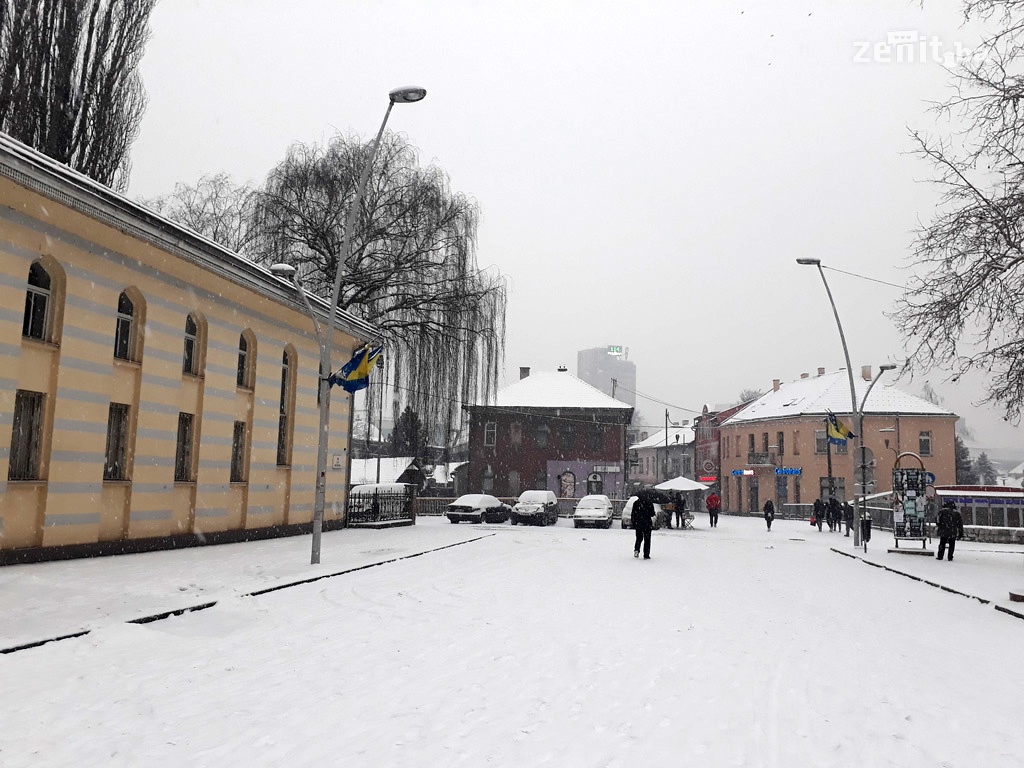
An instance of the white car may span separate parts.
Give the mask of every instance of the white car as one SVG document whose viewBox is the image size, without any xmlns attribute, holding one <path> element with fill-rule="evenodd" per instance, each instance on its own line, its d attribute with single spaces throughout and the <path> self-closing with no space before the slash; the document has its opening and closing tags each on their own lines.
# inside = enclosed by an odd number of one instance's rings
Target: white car
<svg viewBox="0 0 1024 768">
<path fill-rule="evenodd" d="M 621 528 L 626 529 L 631 528 L 631 516 L 634 503 L 638 500 L 638 496 L 631 496 L 627 501 L 623 508 L 621 518 Z M 662 522 L 664 515 L 662 507 L 659 503 L 653 503 L 655 513 L 652 519 L 654 529 L 660 529 L 662 526 Z"/>
<path fill-rule="evenodd" d="M 511 512 L 511 525 L 521 524 L 552 525 L 557 524 L 559 513 L 559 507 L 557 498 L 553 492 L 548 490 L 527 490 L 520 495 Z"/>
<path fill-rule="evenodd" d="M 573 517 L 573 523 L 576 528 L 587 526 L 610 528 L 612 524 L 614 510 L 612 502 L 607 495 L 585 495 L 577 504 Z"/>
<path fill-rule="evenodd" d="M 505 504 L 495 497 L 487 494 L 466 494 L 458 498 L 447 507 L 446 515 L 452 524 L 464 521 L 478 523 L 503 523 L 509 519 L 511 510 L 509 506 Z"/>
</svg>

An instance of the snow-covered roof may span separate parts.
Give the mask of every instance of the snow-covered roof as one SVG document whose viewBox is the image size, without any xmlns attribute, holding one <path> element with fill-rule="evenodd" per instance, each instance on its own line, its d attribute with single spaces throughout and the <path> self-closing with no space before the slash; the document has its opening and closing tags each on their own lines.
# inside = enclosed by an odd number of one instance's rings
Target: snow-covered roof
<svg viewBox="0 0 1024 768">
<path fill-rule="evenodd" d="M 729 425 L 748 422 L 807 415 L 825 415 L 828 410 L 838 414 L 849 414 L 851 410 L 851 397 L 847 370 L 841 369 L 835 372 L 800 379 L 782 384 L 777 391 L 770 391 L 728 419 L 724 424 Z M 925 399 L 878 382 L 875 386 L 863 408 L 865 414 L 874 413 L 955 416 L 952 412 Z M 859 406 L 870 383 L 858 375 L 854 375 L 854 388 Z"/>
<path fill-rule="evenodd" d="M 669 427 L 668 432 L 668 445 L 670 446 L 677 444 L 676 438 L 678 435 L 678 444 L 686 444 L 694 441 L 695 437 L 693 428 L 689 426 L 681 427 Z M 650 435 L 644 440 L 629 447 L 629 450 L 657 447 L 664 447 L 666 443 L 666 429 L 661 429 Z"/>
<path fill-rule="evenodd" d="M 534 372 L 497 392 L 496 407 L 567 408 L 631 410 L 632 406 L 615 399 L 566 371 L 550 372 Z"/>
<path fill-rule="evenodd" d="M 1016 466 L 1007 472 L 1007 475 L 1012 476 L 1024 476 L 1024 462 Z"/>
<path fill-rule="evenodd" d="M 380 459 L 380 471 L 378 480 L 377 467 L 377 459 L 351 459 L 351 470 L 350 485 L 357 485 L 375 483 L 394 483 L 411 466 L 415 466 L 415 457 L 385 457 Z"/>
</svg>

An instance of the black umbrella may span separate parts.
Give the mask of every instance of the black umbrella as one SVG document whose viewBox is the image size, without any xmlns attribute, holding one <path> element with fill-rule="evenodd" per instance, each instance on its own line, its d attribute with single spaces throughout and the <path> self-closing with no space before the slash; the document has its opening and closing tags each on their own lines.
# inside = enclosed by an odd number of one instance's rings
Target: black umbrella
<svg viewBox="0 0 1024 768">
<path fill-rule="evenodd" d="M 638 498 L 644 499 L 653 503 L 664 504 L 671 503 L 671 498 L 665 494 L 655 489 L 649 488 L 641 489 L 637 494 Z"/>
</svg>

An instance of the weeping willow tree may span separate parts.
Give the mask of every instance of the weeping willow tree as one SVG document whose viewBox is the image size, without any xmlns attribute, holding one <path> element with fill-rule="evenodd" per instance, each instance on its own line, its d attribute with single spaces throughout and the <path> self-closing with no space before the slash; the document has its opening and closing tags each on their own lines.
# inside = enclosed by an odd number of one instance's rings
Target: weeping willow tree
<svg viewBox="0 0 1024 768">
<path fill-rule="evenodd" d="M 341 261 L 347 211 L 354 201 L 359 176 L 372 148 L 353 136 L 337 136 L 324 146 L 296 144 L 255 193 L 250 254 L 259 263 L 287 262 L 297 267 L 308 290 L 330 300 L 337 272 L 341 272 L 338 306 L 379 326 L 384 337 L 389 384 L 394 389 L 393 418 L 406 406 L 420 414 L 432 439 L 448 446 L 463 422 L 462 403 L 491 398 L 503 360 L 506 298 L 505 280 L 496 270 L 479 268 L 476 257 L 478 205 L 466 196 L 452 191 L 446 174 L 439 167 L 420 167 L 415 150 L 398 134 L 384 134 L 355 220 L 349 257 Z M 366 406 L 370 412 L 378 407 L 383 387 L 371 387 Z"/>
<path fill-rule="evenodd" d="M 125 189 L 130 168 L 129 150 L 137 134 L 146 103 L 145 94 L 137 70 L 149 35 L 148 20 L 156 0 L 0 0 L 0 131 L 112 188 Z"/>
</svg>

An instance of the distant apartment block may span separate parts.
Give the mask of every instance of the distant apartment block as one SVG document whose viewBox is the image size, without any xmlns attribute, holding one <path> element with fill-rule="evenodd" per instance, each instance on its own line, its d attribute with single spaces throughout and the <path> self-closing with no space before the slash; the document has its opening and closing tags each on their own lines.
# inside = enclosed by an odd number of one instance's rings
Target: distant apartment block
<svg viewBox="0 0 1024 768">
<path fill-rule="evenodd" d="M 606 394 L 632 406 L 636 407 L 636 367 L 634 363 L 625 359 L 622 354 L 610 354 L 610 350 L 622 348 L 600 347 L 586 350 L 582 350 L 577 353 L 577 377 Z M 618 383 L 613 392 L 612 378 Z"/>
</svg>

